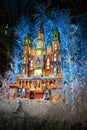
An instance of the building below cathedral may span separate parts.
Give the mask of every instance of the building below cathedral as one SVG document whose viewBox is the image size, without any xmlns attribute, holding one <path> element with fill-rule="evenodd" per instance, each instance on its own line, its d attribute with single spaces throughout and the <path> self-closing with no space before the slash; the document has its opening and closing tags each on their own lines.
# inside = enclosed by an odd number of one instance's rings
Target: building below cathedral
<svg viewBox="0 0 87 130">
<path fill-rule="evenodd" d="M 30 37 L 27 35 L 24 40 L 24 47 L 23 51 L 22 60 L 21 75 L 18 77 L 17 75 L 16 78 L 17 94 L 20 93 L 20 89 L 25 90 L 25 97 L 28 98 L 38 99 L 39 98 L 48 98 L 45 96 L 48 96 L 49 100 L 51 97 L 58 96 L 59 96 L 60 92 L 60 90 L 62 79 L 61 59 L 60 50 L 60 36 L 57 27 L 53 34 L 52 40 L 52 44 L 48 44 L 46 47 L 44 35 L 44 30 L 42 24 L 41 25 L 38 34 L 37 43 L 36 41 L 36 46 L 34 46 L 32 45 Z M 16 87 L 12 87 L 15 84 L 11 85 L 10 85 L 12 89 Z"/>
</svg>

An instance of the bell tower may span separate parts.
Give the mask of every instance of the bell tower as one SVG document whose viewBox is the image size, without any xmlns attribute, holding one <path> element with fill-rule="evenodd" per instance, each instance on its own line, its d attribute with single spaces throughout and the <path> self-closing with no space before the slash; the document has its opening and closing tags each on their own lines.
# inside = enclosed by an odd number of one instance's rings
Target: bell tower
<svg viewBox="0 0 87 130">
<path fill-rule="evenodd" d="M 45 49 L 45 44 L 44 35 L 44 31 L 42 23 L 42 21 L 40 27 L 38 34 L 38 37 L 36 47 L 38 49 Z"/>
<path fill-rule="evenodd" d="M 36 44 L 36 56 L 34 64 L 35 62 L 35 76 L 39 76 L 42 77 L 43 75 L 44 62 L 45 52 L 45 44 L 44 35 L 44 31 L 43 26 L 41 21 L 40 28 L 38 34 L 38 36 Z M 40 74 L 36 74 L 39 72 L 40 72 Z"/>
<path fill-rule="evenodd" d="M 24 40 L 24 47 L 22 59 L 22 69 L 21 76 L 24 77 L 28 77 L 29 75 L 29 64 L 30 54 L 31 50 L 30 49 L 31 45 L 31 41 L 29 36 L 27 35 Z"/>
<path fill-rule="evenodd" d="M 52 43 L 52 50 L 53 48 L 52 52 L 53 64 L 53 74 L 56 78 L 56 76 L 61 77 L 58 75 L 61 75 L 61 64 L 60 51 L 60 35 L 58 31 L 58 30 L 57 26 L 56 29 L 53 34 Z"/>
</svg>

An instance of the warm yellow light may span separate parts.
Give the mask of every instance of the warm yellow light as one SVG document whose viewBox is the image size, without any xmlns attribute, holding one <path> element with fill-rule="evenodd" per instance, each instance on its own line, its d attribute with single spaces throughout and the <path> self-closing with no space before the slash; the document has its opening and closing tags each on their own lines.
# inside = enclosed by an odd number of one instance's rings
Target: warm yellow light
<svg viewBox="0 0 87 130">
<path fill-rule="evenodd" d="M 36 53 L 36 55 L 41 55 L 41 50 L 37 50 Z"/>
<path fill-rule="evenodd" d="M 47 69 L 51 68 L 49 67 L 48 65 Z"/>
<path fill-rule="evenodd" d="M 42 74 L 42 70 L 41 69 L 37 69 L 36 71 L 35 69 L 35 76 L 41 76 Z"/>
<path fill-rule="evenodd" d="M 30 70 L 33 70 L 33 67 L 31 67 Z"/>
<path fill-rule="evenodd" d="M 43 40 L 44 36 L 43 33 L 39 33 L 38 38 L 42 38 Z"/>
</svg>

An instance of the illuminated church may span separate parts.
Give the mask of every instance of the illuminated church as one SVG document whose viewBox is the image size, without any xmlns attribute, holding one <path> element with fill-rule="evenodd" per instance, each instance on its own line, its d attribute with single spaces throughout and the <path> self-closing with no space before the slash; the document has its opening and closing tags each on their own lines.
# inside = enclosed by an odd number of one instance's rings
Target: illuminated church
<svg viewBox="0 0 87 130">
<path fill-rule="evenodd" d="M 56 29 L 53 34 L 52 41 L 52 45 L 50 44 L 49 43 L 46 47 L 44 35 L 44 30 L 42 25 L 42 23 L 38 32 L 38 38 L 37 36 L 36 46 L 32 46 L 31 40 L 29 36 L 27 35 L 24 40 L 24 47 L 23 51 L 22 60 L 21 74 L 18 78 L 18 76 L 16 76 L 16 83 L 17 83 L 19 88 L 25 88 L 26 90 L 26 97 L 29 98 L 30 98 L 30 93 L 32 92 L 35 94 L 33 95 L 35 99 L 39 98 L 43 98 L 43 96 L 45 89 L 46 88 L 51 91 L 51 95 L 49 96 L 52 96 L 52 90 L 53 92 L 55 88 L 56 94 L 57 96 L 58 90 L 57 85 L 61 84 L 62 78 L 61 62 L 60 47 L 60 37 L 57 26 Z M 55 95 L 54 93 L 53 96 Z"/>
</svg>

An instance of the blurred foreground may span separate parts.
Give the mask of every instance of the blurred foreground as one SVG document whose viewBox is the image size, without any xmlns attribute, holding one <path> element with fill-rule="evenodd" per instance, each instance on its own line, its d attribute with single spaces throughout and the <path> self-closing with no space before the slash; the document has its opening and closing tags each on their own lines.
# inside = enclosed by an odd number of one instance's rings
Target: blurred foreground
<svg viewBox="0 0 87 130">
<path fill-rule="evenodd" d="M 0 130 L 34 130 L 38 129 L 43 130 L 86 130 L 87 128 L 87 114 L 86 107 L 84 110 L 84 106 L 81 105 L 83 104 L 76 104 L 72 106 L 72 104 L 67 102 L 68 103 L 60 102 L 53 102 L 42 100 L 34 100 L 22 99 L 10 100 L 4 99 L 6 100 L 0 100 Z"/>
</svg>

